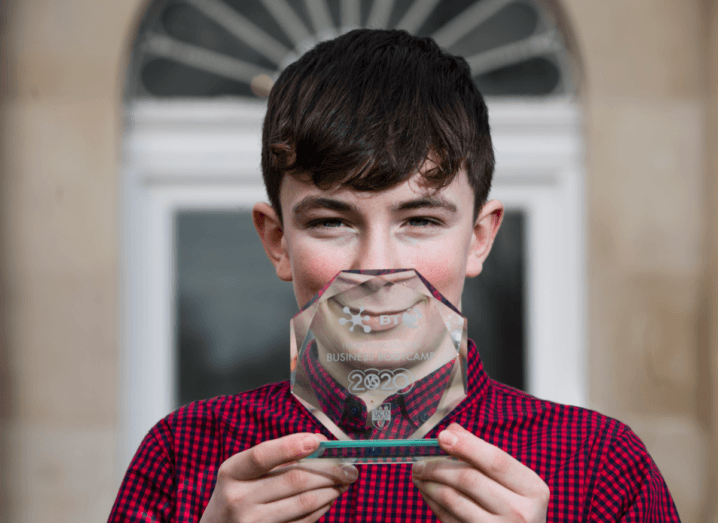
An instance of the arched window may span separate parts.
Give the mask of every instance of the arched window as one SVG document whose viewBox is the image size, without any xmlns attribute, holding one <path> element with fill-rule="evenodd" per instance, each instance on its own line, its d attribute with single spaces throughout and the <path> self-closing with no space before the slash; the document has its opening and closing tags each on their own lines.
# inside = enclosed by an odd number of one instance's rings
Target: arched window
<svg viewBox="0 0 718 523">
<path fill-rule="evenodd" d="M 572 57 L 554 8 L 535 0 L 158 0 L 148 6 L 133 44 L 125 91 L 127 118 L 122 171 L 124 327 L 124 457 L 126 462 L 149 427 L 177 405 L 201 397 L 235 392 L 288 376 L 288 322 L 296 310 L 291 287 L 277 280 L 253 230 L 248 214 L 254 202 L 266 199 L 259 168 L 260 133 L 267 93 L 279 72 L 313 44 L 356 27 L 403 28 L 415 34 L 432 36 L 449 51 L 467 57 L 476 83 L 487 98 L 498 165 L 491 196 L 502 200 L 508 209 L 504 225 L 481 277 L 468 281 L 461 303 L 490 376 L 545 398 L 580 405 L 585 404 L 584 338 L 583 183 L 580 112 L 573 101 L 575 86 Z"/>
<path fill-rule="evenodd" d="M 562 37 L 548 11 L 531 0 L 334 0 L 166 0 L 153 3 L 142 22 L 134 48 L 127 93 L 131 99 L 145 98 L 208 97 L 226 96 L 252 98 L 265 96 L 272 81 L 282 69 L 318 42 L 357 27 L 398 28 L 422 36 L 432 36 L 444 49 L 467 58 L 479 88 L 485 96 L 556 96 L 572 92 L 571 75 L 567 73 L 568 58 Z"/>
</svg>

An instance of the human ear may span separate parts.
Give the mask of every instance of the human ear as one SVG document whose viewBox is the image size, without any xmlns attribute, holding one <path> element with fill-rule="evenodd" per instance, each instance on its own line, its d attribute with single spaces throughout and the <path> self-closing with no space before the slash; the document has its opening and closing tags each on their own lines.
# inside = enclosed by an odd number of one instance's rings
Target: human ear
<svg viewBox="0 0 718 523">
<path fill-rule="evenodd" d="M 504 213 L 504 208 L 502 203 L 497 200 L 490 200 L 481 209 L 474 225 L 467 260 L 466 277 L 474 277 L 481 273 L 483 268 L 483 264 L 490 252 L 495 237 L 500 227 Z"/>
<path fill-rule="evenodd" d="M 284 281 L 292 281 L 291 265 L 286 242 L 281 222 L 275 210 L 265 202 L 260 202 L 254 205 L 252 213 L 253 222 L 264 248 L 266 254 L 272 264 L 274 265 L 277 276 Z"/>
</svg>

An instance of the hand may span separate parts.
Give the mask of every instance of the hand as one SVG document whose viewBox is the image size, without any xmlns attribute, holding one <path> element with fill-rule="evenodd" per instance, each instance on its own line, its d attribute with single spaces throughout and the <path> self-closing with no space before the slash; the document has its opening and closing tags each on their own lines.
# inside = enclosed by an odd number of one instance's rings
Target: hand
<svg viewBox="0 0 718 523">
<path fill-rule="evenodd" d="M 277 523 L 293 521 L 302 522 L 314 522 L 324 514 L 339 495 L 347 490 L 349 486 L 359 475 L 354 466 L 325 463 L 297 464 L 296 461 L 309 455 L 318 448 L 320 441 L 327 440 L 323 435 L 302 433 L 264 442 L 229 458 L 220 466 L 214 491 L 201 519 L 201 523 L 244 523 L 248 522 Z"/>
<path fill-rule="evenodd" d="M 449 458 L 436 458 L 415 463 L 412 473 L 414 483 L 433 512 L 443 523 L 466 522 L 513 522 L 534 523 L 545 522 L 550 493 L 548 487 L 537 474 L 502 450 L 480 439 L 455 423 L 439 434 L 439 444 L 446 452 L 460 461 Z"/>
</svg>

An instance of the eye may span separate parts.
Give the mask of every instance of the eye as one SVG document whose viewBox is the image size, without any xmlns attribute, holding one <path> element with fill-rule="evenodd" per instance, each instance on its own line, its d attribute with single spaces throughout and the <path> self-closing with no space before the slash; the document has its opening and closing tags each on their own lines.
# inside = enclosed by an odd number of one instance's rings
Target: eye
<svg viewBox="0 0 718 523">
<path fill-rule="evenodd" d="M 343 226 L 344 224 L 343 220 L 339 218 L 323 218 L 321 219 L 314 220 L 307 225 L 312 228 L 337 228 Z"/>
<path fill-rule="evenodd" d="M 418 216 L 420 217 L 413 217 L 408 219 L 407 224 L 412 227 L 426 227 L 437 226 L 439 225 L 438 221 L 432 218 Z"/>
</svg>

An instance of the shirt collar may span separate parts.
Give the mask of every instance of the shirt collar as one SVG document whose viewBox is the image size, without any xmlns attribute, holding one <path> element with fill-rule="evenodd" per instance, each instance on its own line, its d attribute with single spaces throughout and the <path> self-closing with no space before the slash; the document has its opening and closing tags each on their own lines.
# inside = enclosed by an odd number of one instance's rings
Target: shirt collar
<svg viewBox="0 0 718 523">
<path fill-rule="evenodd" d="M 335 380 L 318 361 L 316 343 L 312 342 L 304 353 L 303 359 L 311 383 L 322 410 L 333 420 L 339 420 L 338 427 L 356 437 L 371 432 L 371 427 L 367 420 L 368 414 L 364 403 Z M 411 391 L 405 395 L 396 394 L 386 398 L 385 403 L 392 403 L 392 410 L 402 414 L 416 429 L 418 425 L 413 420 L 425 421 L 433 412 L 441 397 L 441 393 L 451 375 L 453 362 L 449 362 L 429 375 L 417 381 Z M 484 395 L 488 383 L 488 379 L 473 341 L 468 339 L 468 356 L 467 389 L 467 396 Z"/>
</svg>

